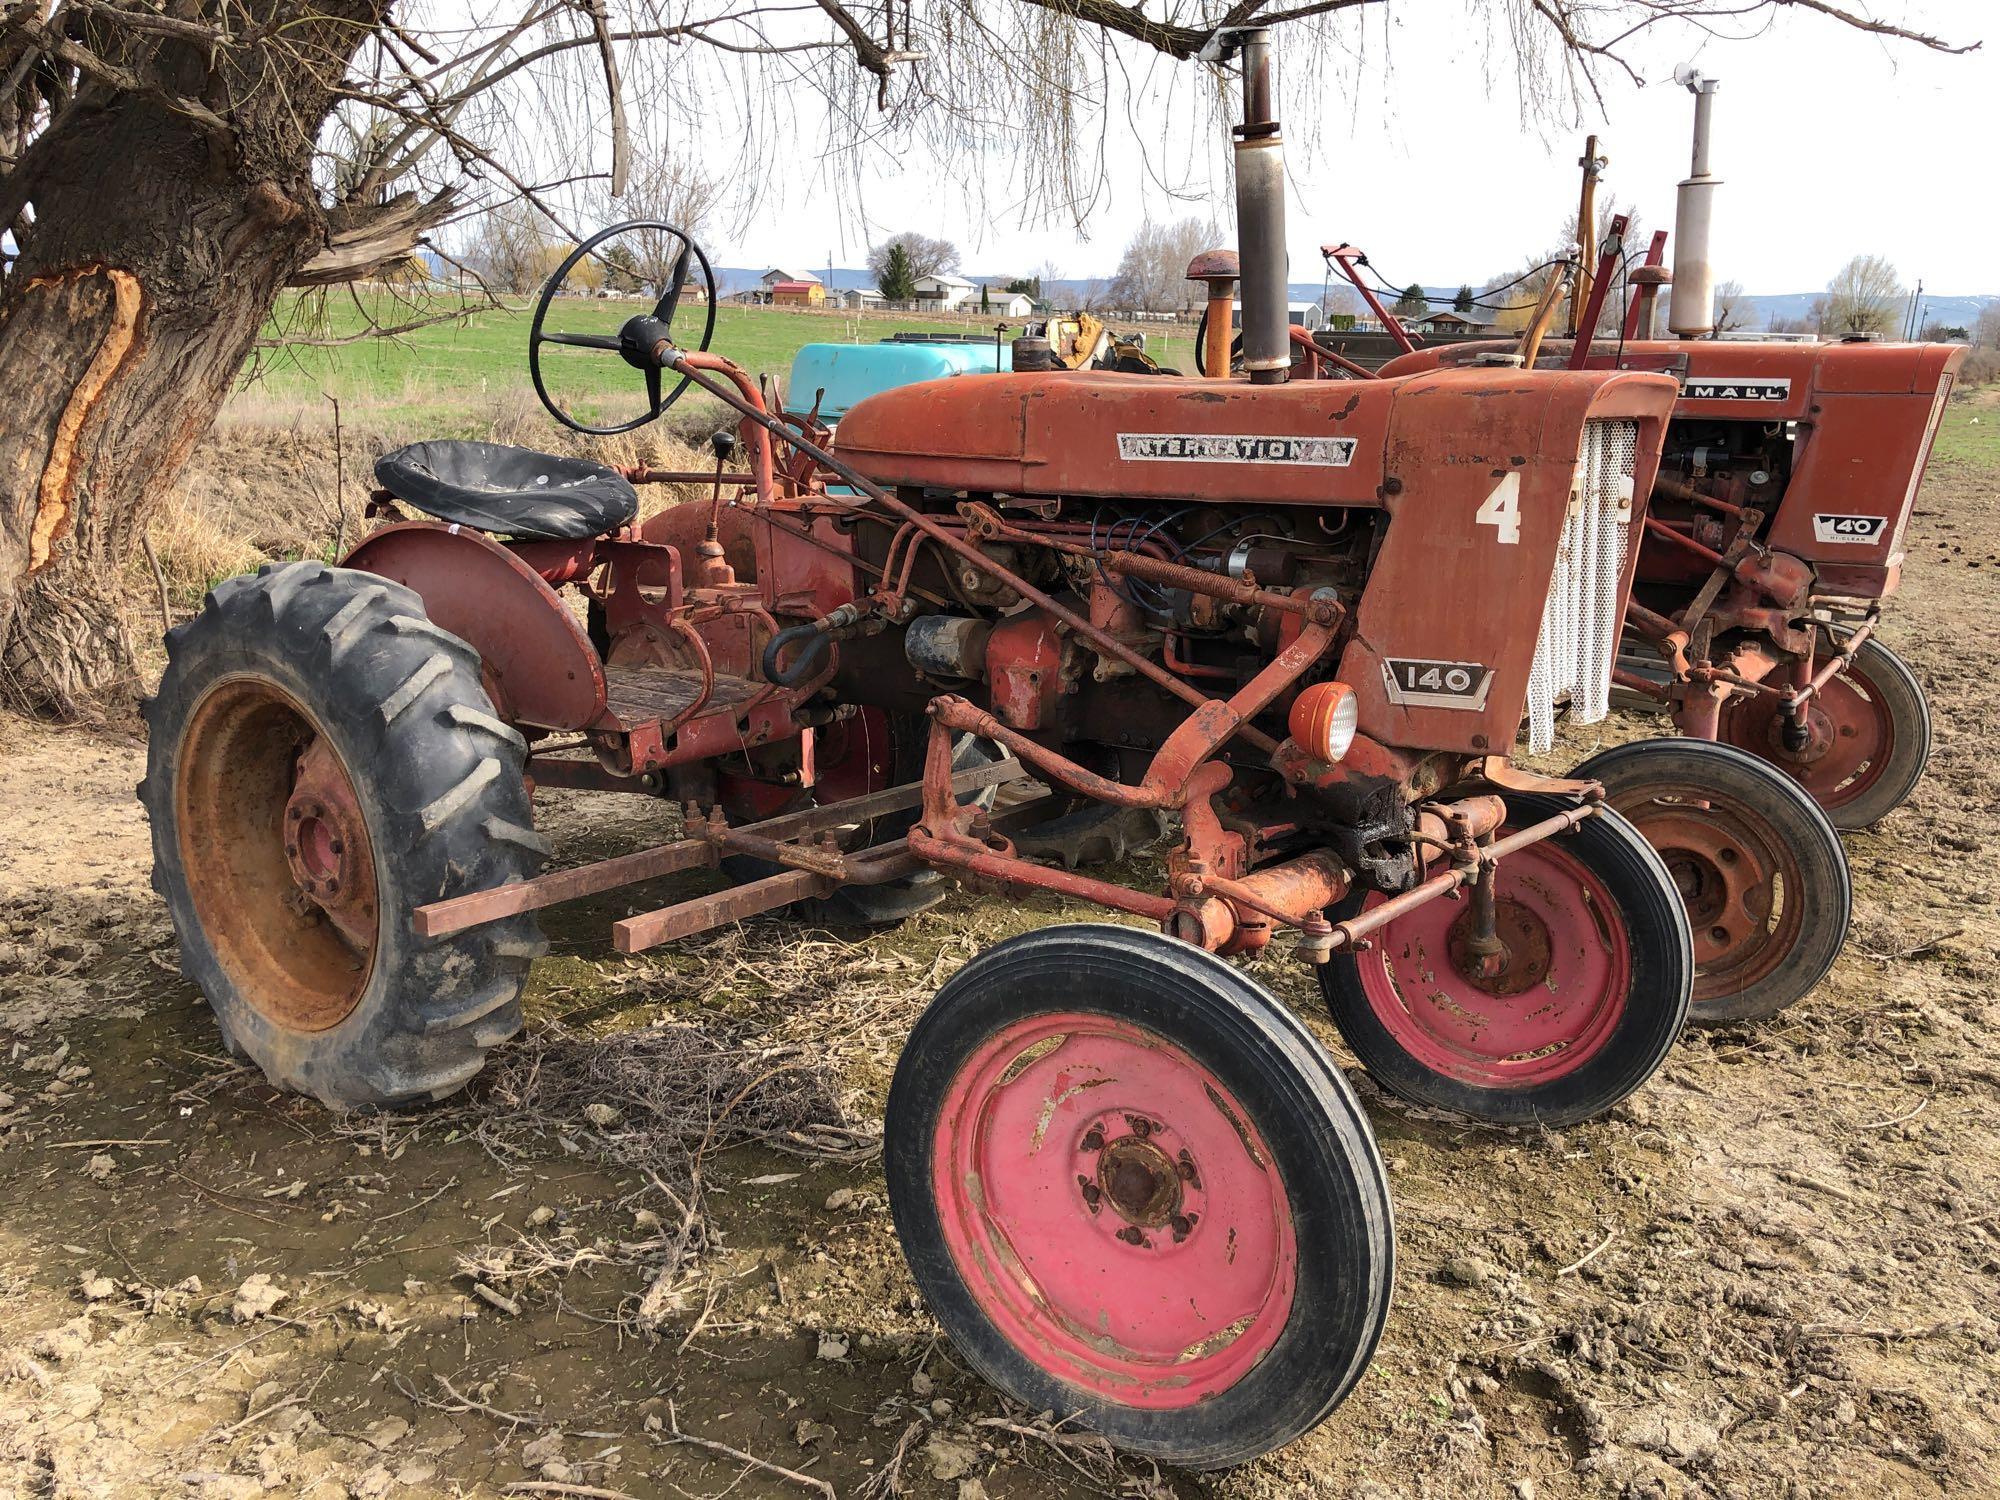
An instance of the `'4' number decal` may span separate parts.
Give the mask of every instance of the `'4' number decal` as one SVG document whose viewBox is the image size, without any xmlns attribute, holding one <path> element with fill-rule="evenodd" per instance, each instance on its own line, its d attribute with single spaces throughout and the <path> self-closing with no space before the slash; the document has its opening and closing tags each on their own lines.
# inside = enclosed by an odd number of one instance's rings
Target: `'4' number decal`
<svg viewBox="0 0 2000 1500">
<path fill-rule="evenodd" d="M 1500 544 L 1518 544 L 1520 537 L 1520 473 L 1512 470 L 1502 478 L 1476 512 L 1476 521 L 1496 527 L 1496 541 Z"/>
</svg>

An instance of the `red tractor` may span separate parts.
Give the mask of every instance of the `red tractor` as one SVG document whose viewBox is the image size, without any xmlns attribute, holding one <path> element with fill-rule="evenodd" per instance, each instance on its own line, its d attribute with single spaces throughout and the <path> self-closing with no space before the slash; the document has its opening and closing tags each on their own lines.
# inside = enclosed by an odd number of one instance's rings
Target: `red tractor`
<svg viewBox="0 0 2000 1500">
<path fill-rule="evenodd" d="M 1591 781 L 1537 776 L 1508 761 L 1521 721 L 1603 701 L 1675 385 L 1661 374 L 1461 369 L 1351 385 L 1286 380 L 1281 177 L 1265 34 L 1240 38 L 1246 92 L 1238 171 L 1247 379 L 1057 370 L 929 382 L 867 398 L 843 416 L 835 448 L 812 419 L 772 413 L 754 379 L 686 329 L 690 277 L 715 307 L 706 257 L 682 234 L 675 272 L 653 309 L 608 338 L 547 327 L 563 279 L 626 225 L 580 245 L 544 291 L 529 340 L 536 388 L 564 422 L 541 376 L 551 344 L 622 358 L 647 389 L 646 421 L 692 384 L 731 409 L 709 495 L 637 523 L 634 482 L 671 478 L 470 442 L 416 444 L 379 464 L 381 524 L 336 567 L 295 562 L 226 582 L 169 641 L 142 792 L 185 970 L 207 993 L 228 1040 L 278 1084 L 342 1107 L 388 1107 L 450 1094 L 516 1029 L 540 908 L 679 871 L 725 867 L 740 883 L 616 922 L 612 942 L 628 954 L 800 901 L 847 901 L 845 916 L 889 921 L 934 899 L 940 875 L 1010 891 L 1058 891 L 1151 925 L 1060 925 L 994 946 L 956 973 L 914 1027 L 888 1097 L 885 1174 L 912 1274 L 969 1362 L 1030 1408 L 1076 1411 L 1119 1446 L 1188 1465 L 1223 1466 L 1287 1441 L 1326 1416 L 1364 1370 L 1386 1317 L 1394 1259 L 1389 1193 L 1366 1120 L 1336 1063 L 1290 1011 L 1226 959 L 1286 940 L 1316 971 L 1335 1022 L 1370 1073 L 1402 1097 L 1509 1124 L 1576 1122 L 1609 1108 L 1657 1069 L 1686 1019 L 1694 966 L 1687 916 L 1670 871 Z M 544 874 L 532 793 L 541 786 L 610 788 L 683 803 L 681 836 L 631 854 Z M 1162 888 L 1138 889 L 1030 856 L 1105 809 L 1176 822 Z"/>
<path fill-rule="evenodd" d="M 1551 367 L 1650 370 L 1675 375 L 1681 390 L 1647 516 L 1620 686 L 1669 711 L 1683 734 L 1739 747 L 1784 769 L 1815 797 L 1838 828 L 1867 828 L 1908 799 L 1924 771 L 1932 739 L 1928 706 L 1914 674 L 1875 634 L 1884 603 L 1896 590 L 1905 560 L 1904 537 L 1937 428 L 1965 353 L 1963 346 L 1846 341 L 1826 344 L 1705 340 L 1600 340 L 1577 359 L 1571 341 L 1546 342 L 1542 358 Z M 1478 359 L 1479 344 L 1462 344 L 1394 359 L 1379 372 L 1392 377 Z"/>
<path fill-rule="evenodd" d="M 1826 828 L 1866 828 L 1905 802 L 1920 780 L 1932 743 L 1929 709 L 1914 673 L 1875 636 L 1883 605 L 1900 582 L 1907 525 L 1964 348 L 1951 345 L 1716 339 L 1707 240 L 1716 180 L 1708 162 L 1715 79 L 1683 75 L 1696 102 L 1692 171 L 1679 185 L 1679 246 L 1672 271 L 1663 264 L 1667 233 L 1656 232 L 1642 265 L 1630 266 L 1623 244 L 1626 220 L 1614 217 L 1592 276 L 1578 263 L 1552 277 L 1522 339 L 1418 347 L 1360 273 L 1367 260 L 1351 244 L 1322 247 L 1329 264 L 1352 282 L 1405 353 L 1368 372 L 1316 345 L 1299 351 L 1300 374 L 1400 377 L 1520 355 L 1534 368 L 1653 371 L 1674 376 L 1681 392 L 1653 488 L 1616 681 L 1631 702 L 1666 710 L 1687 739 L 1617 746 L 1572 773 L 1595 778 L 1664 855 L 1688 899 L 1700 966 L 1694 1018 L 1727 1021 L 1767 1017 L 1808 992 L 1836 957 L 1850 899 L 1845 863 Z M 1749 755 L 1777 768 L 1825 811 L 1818 820 L 1741 764 Z M 1542 338 L 1570 274 L 1579 338 Z M 1594 138 L 1585 151 L 1580 221 L 1589 240 L 1598 158 Z M 1671 287 L 1673 340 L 1650 338 L 1660 288 Z M 1596 334 L 1608 308 L 1621 322 L 1616 334 Z M 1616 282 L 1630 287 L 1622 310 L 1608 296 Z M 1692 747 L 1703 740 L 1726 753 L 1705 755 Z"/>
</svg>

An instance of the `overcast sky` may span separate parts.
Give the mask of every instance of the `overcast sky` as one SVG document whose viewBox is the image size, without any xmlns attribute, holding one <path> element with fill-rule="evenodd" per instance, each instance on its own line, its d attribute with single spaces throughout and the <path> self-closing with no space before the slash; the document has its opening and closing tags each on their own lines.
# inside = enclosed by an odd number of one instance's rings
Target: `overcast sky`
<svg viewBox="0 0 2000 1500">
<path fill-rule="evenodd" d="M 1649 80 L 1643 89 L 1606 77 L 1603 110 L 1590 105 L 1576 128 L 1524 126 L 1512 72 L 1487 78 L 1486 38 L 1470 33 L 1453 7 L 1398 6 L 1356 40 L 1366 55 L 1342 69 L 1281 68 L 1282 115 L 1301 126 L 1290 152 L 1289 232 L 1294 280 L 1317 279 L 1320 243 L 1351 239 L 1395 282 L 1476 283 L 1551 247 L 1575 204 L 1581 137 L 1594 128 L 1609 159 L 1604 193 L 1637 206 L 1649 228 L 1671 228 L 1675 183 L 1687 172 L 1692 98 L 1671 82 L 1675 63 L 1688 61 L 1724 81 L 1716 110 L 1715 170 L 1723 179 L 1714 244 L 1717 273 L 1761 294 L 1818 289 L 1851 254 L 1879 253 L 1938 295 L 2000 292 L 2000 198 L 1991 153 L 2000 101 L 2000 7 L 1991 0 L 1874 0 L 1876 16 L 1985 46 L 1969 56 L 1938 56 L 1789 9 L 1749 41 L 1660 35 L 1633 53 Z M 860 265 L 866 240 L 909 228 L 954 239 L 970 271 L 1029 271 L 1051 262 L 1067 278 L 1108 275 L 1138 219 L 1228 212 L 1219 135 L 1199 120 L 1197 65 L 1160 63 L 1135 80 L 1128 127 L 1120 104 L 1106 157 L 1108 188 L 1084 240 L 1072 225 L 1022 225 L 1003 167 L 987 183 L 953 183 L 918 159 L 869 166 L 859 193 L 816 181 L 810 160 L 778 168 L 780 180 L 739 233 L 717 235 L 718 260 L 732 264 Z M 1162 181 L 1196 197 L 1178 202 Z"/>
</svg>

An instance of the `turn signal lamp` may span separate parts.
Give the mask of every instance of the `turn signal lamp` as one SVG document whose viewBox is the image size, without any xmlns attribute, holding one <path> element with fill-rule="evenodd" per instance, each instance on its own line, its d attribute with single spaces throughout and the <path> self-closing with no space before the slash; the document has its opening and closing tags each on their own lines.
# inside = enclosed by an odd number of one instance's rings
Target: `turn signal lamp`
<svg viewBox="0 0 2000 1500">
<path fill-rule="evenodd" d="M 1309 685 L 1297 695 L 1290 710 L 1288 724 L 1290 738 L 1311 757 L 1329 763 L 1339 762 L 1351 747 L 1358 723 L 1358 703 L 1352 688 L 1338 680 Z"/>
</svg>

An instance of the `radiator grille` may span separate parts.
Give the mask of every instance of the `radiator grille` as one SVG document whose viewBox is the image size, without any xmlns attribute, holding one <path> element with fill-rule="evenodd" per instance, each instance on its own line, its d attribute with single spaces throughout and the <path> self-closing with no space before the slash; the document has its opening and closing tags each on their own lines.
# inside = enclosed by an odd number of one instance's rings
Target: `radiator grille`
<svg viewBox="0 0 2000 1500">
<path fill-rule="evenodd" d="M 1529 751 L 1537 754 L 1553 747 L 1556 710 L 1566 700 L 1575 723 L 1592 724 L 1608 715 L 1610 679 L 1616 656 L 1620 581 L 1629 541 L 1638 424 L 1620 420 L 1587 420 L 1531 672 L 1528 695 Z"/>
</svg>

